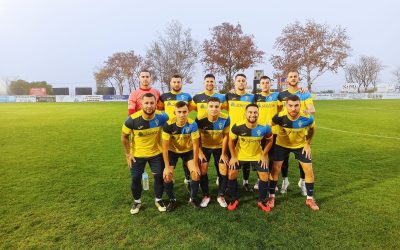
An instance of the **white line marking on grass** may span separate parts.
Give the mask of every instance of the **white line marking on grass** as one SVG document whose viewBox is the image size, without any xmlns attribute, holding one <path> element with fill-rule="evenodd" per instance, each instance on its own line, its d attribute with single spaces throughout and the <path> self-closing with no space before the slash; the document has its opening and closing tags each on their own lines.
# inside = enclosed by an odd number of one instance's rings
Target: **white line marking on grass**
<svg viewBox="0 0 400 250">
<path fill-rule="evenodd" d="M 375 135 L 371 134 L 361 133 L 349 131 L 341 130 L 325 127 L 317 126 L 317 130 L 319 128 L 328 130 L 340 132 L 345 133 L 355 134 L 360 135 L 374 137 L 390 139 L 400 140 L 400 138 L 398 137 L 394 137 L 379 135 Z"/>
</svg>

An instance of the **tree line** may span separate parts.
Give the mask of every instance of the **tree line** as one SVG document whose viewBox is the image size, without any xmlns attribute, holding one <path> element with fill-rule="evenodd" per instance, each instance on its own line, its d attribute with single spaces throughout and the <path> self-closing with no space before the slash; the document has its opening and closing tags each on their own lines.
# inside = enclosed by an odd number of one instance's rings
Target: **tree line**
<svg viewBox="0 0 400 250">
<path fill-rule="evenodd" d="M 264 58 L 266 53 L 258 48 L 253 35 L 244 33 L 240 24 L 234 25 L 226 22 L 211 28 L 209 38 L 200 42 L 192 38 L 191 29 L 185 28 L 177 21 L 173 21 L 167 24 L 163 32 L 158 35 L 157 39 L 150 44 L 144 56 L 137 53 L 133 50 L 114 53 L 105 60 L 103 65 L 93 73 L 97 88 L 108 87 L 115 87 L 117 94 L 122 94 L 127 88 L 129 92 L 139 87 L 138 74 L 143 67 L 152 71 L 154 81 L 160 81 L 163 93 L 170 90 L 169 81 L 171 76 L 175 74 L 181 75 L 184 83 L 192 83 L 192 75 L 197 63 L 201 63 L 205 72 L 210 72 L 224 78 L 223 93 L 232 88 L 234 75 L 268 60 L 274 68 L 273 77 L 280 82 L 290 69 L 297 69 L 307 84 L 308 89 L 312 90 L 317 78 L 329 71 L 335 73 L 340 69 L 344 68 L 346 81 L 358 84 L 358 92 L 363 87 L 365 92 L 371 86 L 376 89 L 379 74 L 385 67 L 379 59 L 373 56 L 361 56 L 356 63 L 346 65 L 346 61 L 350 55 L 351 47 L 346 29 L 340 26 L 331 27 L 325 24 L 319 24 L 312 20 L 308 20 L 303 24 L 297 21 L 287 25 L 276 39 L 273 48 L 276 52 L 268 58 Z M 8 94 L 28 94 L 30 87 L 47 87 L 47 93 L 51 93 L 51 85 L 46 82 L 35 82 L 29 83 L 23 80 L 16 80 L 9 83 Z M 400 84 L 400 66 L 393 74 Z"/>
<path fill-rule="evenodd" d="M 118 52 L 108 57 L 103 66 L 93 73 L 98 87 L 110 86 L 115 87 L 121 94 L 126 87 L 131 91 L 138 87 L 137 74 L 141 68 L 146 68 L 151 70 L 156 81 L 160 81 L 163 93 L 169 90 L 169 82 L 171 75 L 177 74 L 181 75 L 185 83 L 192 83 L 192 76 L 194 68 L 197 62 L 201 63 L 205 72 L 210 72 L 225 78 L 223 92 L 232 88 L 234 75 L 265 61 L 265 52 L 259 49 L 255 42 L 254 35 L 244 34 L 241 24 L 234 25 L 229 23 L 223 23 L 210 29 L 210 36 L 201 43 L 192 38 L 190 29 L 185 29 L 178 21 L 173 21 L 166 26 L 163 33 L 159 35 L 157 39 L 151 43 L 144 56 L 139 55 L 132 50 L 127 52 Z M 346 60 L 350 54 L 351 48 L 349 43 L 350 39 L 345 29 L 339 26 L 333 27 L 310 20 L 303 24 L 298 22 L 287 25 L 282 31 L 281 35 L 276 38 L 274 45 L 275 53 L 268 59 L 274 68 L 274 78 L 280 80 L 291 69 L 297 69 L 307 84 L 308 89 L 312 90 L 313 85 L 318 77 L 328 71 L 336 73 L 340 68 L 345 68 L 346 80 L 359 83 L 367 89 L 371 84 L 375 86 L 379 72 L 385 67 L 377 60 L 373 60 L 374 66 L 367 66 L 359 63 L 346 66 Z M 363 77 L 368 74 L 368 80 L 363 79 L 353 72 L 363 72 Z M 367 58 L 375 58 L 362 56 L 360 62 Z"/>
</svg>

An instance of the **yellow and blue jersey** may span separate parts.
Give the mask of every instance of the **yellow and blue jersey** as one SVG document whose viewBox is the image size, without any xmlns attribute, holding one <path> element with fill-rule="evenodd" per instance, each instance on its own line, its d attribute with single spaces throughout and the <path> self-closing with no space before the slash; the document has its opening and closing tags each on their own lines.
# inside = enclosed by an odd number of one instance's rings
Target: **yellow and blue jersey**
<svg viewBox="0 0 400 250">
<path fill-rule="evenodd" d="M 222 109 L 226 109 L 227 107 L 227 103 L 225 97 L 225 95 L 219 93 L 215 93 L 212 95 L 208 95 L 204 92 L 194 95 L 192 100 L 191 105 L 193 109 L 197 110 L 197 118 L 200 118 L 206 116 L 207 114 L 208 100 L 212 97 L 216 97 L 220 100 Z"/>
<path fill-rule="evenodd" d="M 223 137 L 229 134 L 230 119 L 227 114 L 221 113 L 218 118 L 215 122 L 209 121 L 208 117 L 206 116 L 202 118 L 196 120 L 200 134 L 201 141 L 202 147 L 211 149 L 222 148 Z"/>
<path fill-rule="evenodd" d="M 199 133 L 197 124 L 194 120 L 190 119 L 181 127 L 176 124 L 176 117 L 175 119 L 170 120 L 163 126 L 162 139 L 165 140 L 169 140 L 169 151 L 177 153 L 185 153 L 193 150 L 193 144 L 192 140 L 199 138 Z"/>
<path fill-rule="evenodd" d="M 254 95 L 249 93 L 246 93 L 242 95 L 239 95 L 235 93 L 228 93 L 224 96 L 228 104 L 228 108 L 231 125 L 231 127 L 237 122 L 242 120 L 243 118 L 244 120 L 245 109 L 247 105 L 254 102 Z"/>
<path fill-rule="evenodd" d="M 149 120 L 144 119 L 142 115 L 143 111 L 141 110 L 131 115 L 130 115 L 122 126 L 122 132 L 125 134 L 132 134 L 131 154 L 135 157 L 151 157 L 161 153 L 162 151 L 160 140 L 161 130 L 163 126 L 167 123 L 168 119 L 168 115 L 165 113 L 160 111 L 156 111 L 153 118 Z"/>
<path fill-rule="evenodd" d="M 254 128 L 248 128 L 246 125 L 246 119 L 241 121 L 233 125 L 229 134 L 230 138 L 237 141 L 235 151 L 236 149 L 238 160 L 241 161 L 259 161 L 262 154 L 261 140 L 265 137 L 269 139 L 272 138 L 272 134 L 271 127 L 268 125 L 264 126 L 259 124 Z"/>
<path fill-rule="evenodd" d="M 272 122 L 279 127 L 276 142 L 277 145 L 287 148 L 296 149 L 304 147 L 306 140 L 306 136 L 309 129 L 314 127 L 315 125 L 314 117 L 312 115 L 306 114 L 302 112 L 300 113 L 299 117 L 293 120 L 288 116 L 286 112 L 281 112 L 273 117 Z"/>
<path fill-rule="evenodd" d="M 278 112 L 278 98 L 279 92 L 274 92 L 276 93 L 270 93 L 267 95 L 262 94 L 264 93 L 259 93 L 255 95 L 255 101 L 259 108 L 259 112 L 258 123 L 263 125 L 267 125 L 267 124 L 271 126 L 272 120 L 272 119 Z M 277 127 L 273 125 L 272 130 L 273 134 L 277 134 Z"/>
<path fill-rule="evenodd" d="M 287 90 L 280 92 L 278 96 L 278 106 L 282 107 L 282 110 L 280 111 L 285 111 L 286 109 L 286 99 L 291 95 L 295 95 L 299 96 L 300 100 L 301 106 L 300 110 L 302 111 L 307 110 L 307 105 L 309 104 L 313 104 L 313 101 L 312 96 L 310 92 L 303 93 L 299 90 L 298 90 L 294 92 L 290 92 L 287 88 Z"/>
<path fill-rule="evenodd" d="M 192 98 L 190 94 L 181 92 L 177 93 L 173 91 L 171 91 L 167 93 L 163 93 L 160 97 L 160 101 L 163 105 L 163 107 L 165 111 L 170 118 L 171 119 L 175 117 L 174 111 L 175 109 L 175 104 L 180 101 L 183 101 L 189 104 L 192 100 Z"/>
</svg>

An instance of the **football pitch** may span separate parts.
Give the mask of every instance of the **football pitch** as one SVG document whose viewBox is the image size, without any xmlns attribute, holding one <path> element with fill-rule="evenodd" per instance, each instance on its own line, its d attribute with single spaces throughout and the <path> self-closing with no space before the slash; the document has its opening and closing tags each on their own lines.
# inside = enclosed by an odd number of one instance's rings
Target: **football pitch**
<svg viewBox="0 0 400 250">
<path fill-rule="evenodd" d="M 132 202 L 130 191 L 130 176 L 125 160 L 120 140 L 121 126 L 126 117 L 127 103 L 0 103 L 0 249 L 33 248 L 112 249 L 116 248 L 223 249 L 310 248 L 335 249 L 400 249 L 400 100 L 358 101 L 316 101 L 316 132 L 312 146 L 315 181 L 315 197 L 321 210 L 315 213 L 308 208 L 297 184 L 299 173 L 296 161 L 291 156 L 289 174 L 290 184 L 286 195 L 278 194 L 275 208 L 267 215 L 256 206 L 257 194 L 240 193 L 240 204 L 236 211 L 228 211 L 220 207 L 216 201 L 215 168 L 209 167 L 210 187 L 212 201 L 208 208 L 196 211 L 187 204 L 188 194 L 183 183 L 183 172 L 181 166 L 177 166 L 175 178 L 175 192 L 180 206 L 172 213 L 159 213 L 154 205 L 152 181 L 150 177 L 150 190 L 143 192 L 142 199 L 144 203 L 139 214 L 133 215 L 129 213 Z M 251 184 L 256 180 L 256 174 L 251 173 Z M 243 181 L 239 173 L 239 184 Z"/>
</svg>

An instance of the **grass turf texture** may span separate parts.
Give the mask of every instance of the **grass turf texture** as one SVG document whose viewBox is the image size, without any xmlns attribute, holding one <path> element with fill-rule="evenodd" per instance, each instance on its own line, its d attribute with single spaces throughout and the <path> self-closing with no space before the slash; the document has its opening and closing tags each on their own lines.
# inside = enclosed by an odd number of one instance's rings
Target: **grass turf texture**
<svg viewBox="0 0 400 250">
<path fill-rule="evenodd" d="M 144 191 L 142 197 L 144 204 L 139 214 L 130 216 L 129 210 L 132 203 L 130 191 L 130 176 L 124 157 L 120 140 L 121 123 L 126 119 L 126 103 L 26 103 L 0 104 L 0 248 L 193 248 L 340 248 L 398 249 L 400 236 L 399 139 L 382 138 L 334 131 L 325 128 L 331 128 L 360 133 L 400 138 L 398 115 L 400 111 L 400 100 L 379 100 L 373 101 L 316 101 L 317 115 L 317 132 L 313 142 L 313 160 L 316 179 L 315 196 L 321 210 L 316 213 L 307 208 L 297 186 L 298 170 L 296 161 L 291 158 L 289 176 L 290 184 L 287 196 L 278 194 L 276 206 L 271 213 L 265 214 L 256 205 L 256 194 L 241 193 L 240 203 L 237 211 L 230 212 L 220 207 L 216 201 L 215 169 L 210 167 L 209 172 L 212 201 L 207 209 L 195 211 L 187 205 L 188 195 L 184 187 L 181 166 L 177 166 L 175 190 L 179 203 L 177 210 L 171 214 L 159 213 L 154 205 L 152 179 L 150 177 L 150 191 Z M 257 178 L 252 172 L 251 183 Z"/>
</svg>

